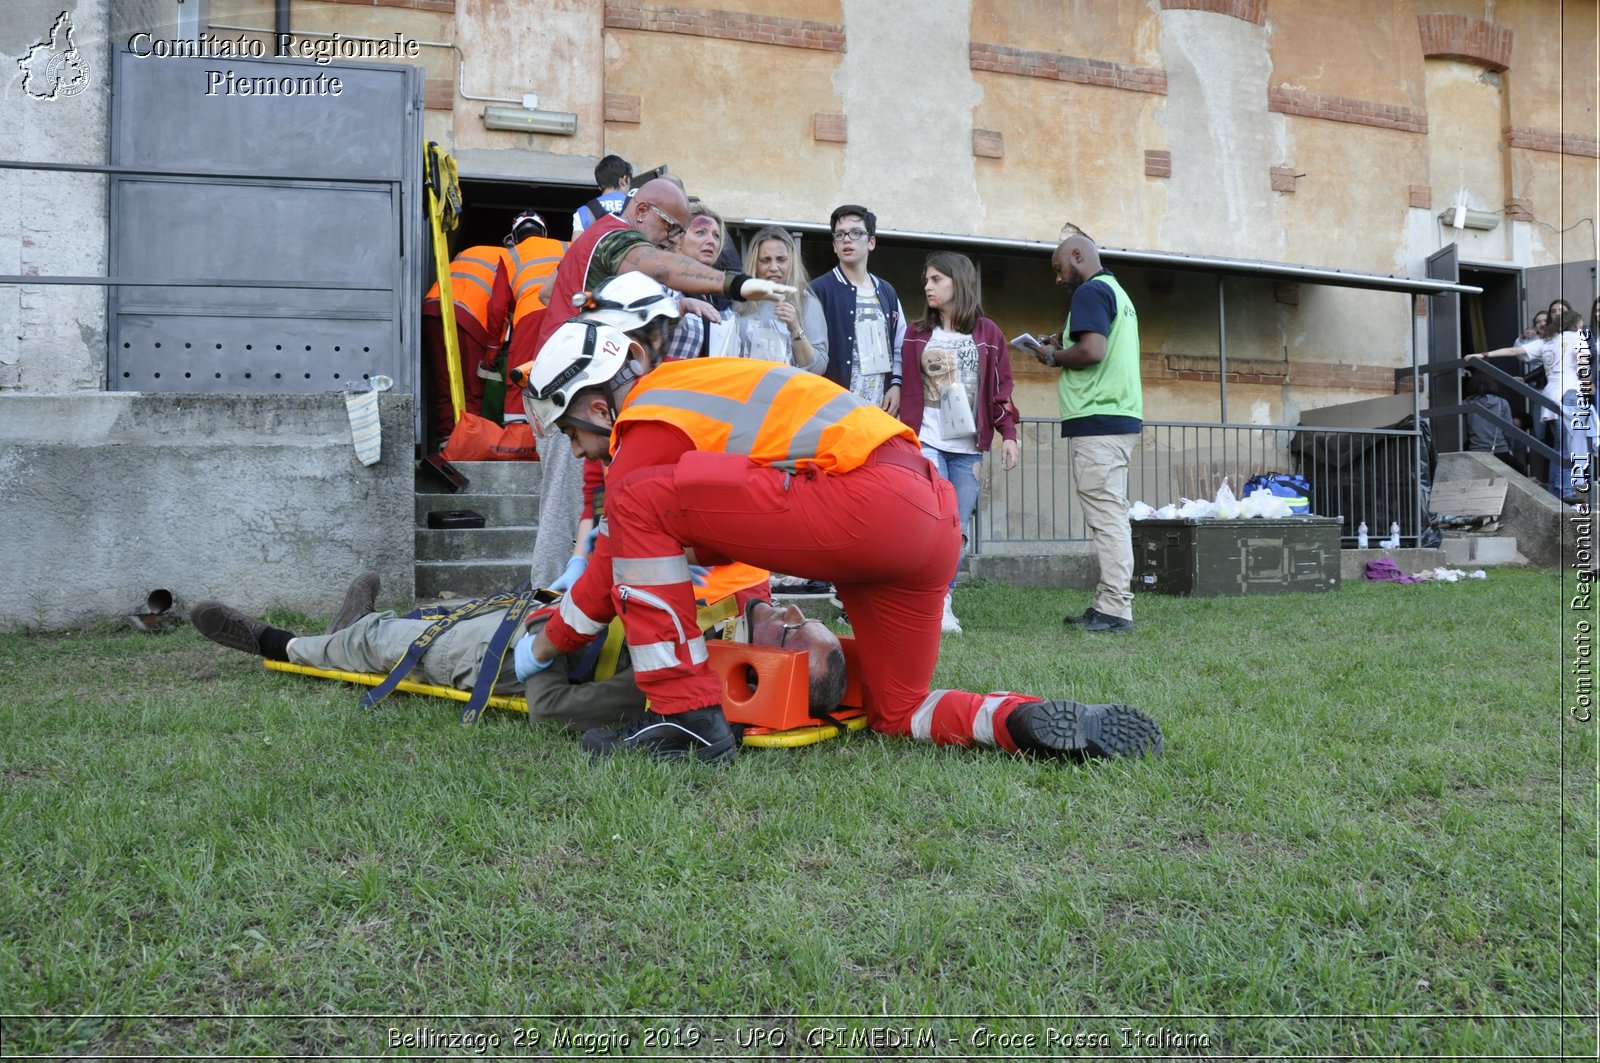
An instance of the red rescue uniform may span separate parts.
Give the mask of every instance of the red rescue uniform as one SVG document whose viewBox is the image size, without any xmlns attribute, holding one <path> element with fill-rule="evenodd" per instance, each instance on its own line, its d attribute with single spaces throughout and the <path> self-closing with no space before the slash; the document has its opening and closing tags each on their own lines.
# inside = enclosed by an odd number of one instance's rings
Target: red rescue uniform
<svg viewBox="0 0 1600 1063">
<path fill-rule="evenodd" d="M 1015 751 L 1004 721 L 1016 706 L 1041 699 L 1008 692 L 985 694 L 929 689 L 937 658 L 944 597 L 959 560 L 961 533 L 953 489 L 922 456 L 908 427 L 823 378 L 767 362 L 713 358 L 665 363 L 635 383 L 612 433 L 613 462 L 607 476 L 606 531 L 597 543 L 597 559 L 570 592 L 545 632 L 563 652 L 571 652 L 620 614 L 640 688 L 657 712 L 670 714 L 720 703 L 721 690 L 695 622 L 695 596 L 682 550 L 692 548 L 702 564 L 736 560 L 794 575 L 833 582 L 850 618 L 858 645 L 866 712 L 874 729 L 948 745 L 994 744 Z"/>
</svg>

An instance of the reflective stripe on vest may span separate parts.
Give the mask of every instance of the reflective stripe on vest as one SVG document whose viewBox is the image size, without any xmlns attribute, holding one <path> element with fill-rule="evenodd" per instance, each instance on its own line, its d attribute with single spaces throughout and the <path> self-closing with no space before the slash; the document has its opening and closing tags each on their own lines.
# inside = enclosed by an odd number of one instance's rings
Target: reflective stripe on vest
<svg viewBox="0 0 1600 1063">
<path fill-rule="evenodd" d="M 508 252 L 507 266 L 512 278 L 513 305 L 512 318 L 513 326 L 529 314 L 547 306 L 546 292 L 569 245 L 567 242 L 541 237 L 529 237 L 520 242 Z"/>
<path fill-rule="evenodd" d="M 458 311 L 458 321 L 461 314 L 467 314 L 483 328 L 488 329 L 489 308 L 492 298 L 495 276 L 502 263 L 507 262 L 507 249 L 490 245 L 480 245 L 466 248 L 452 260 L 450 269 L 453 301 Z M 440 285 L 436 282 L 428 291 L 426 298 L 432 300 L 440 299 Z"/>
<path fill-rule="evenodd" d="M 613 429 L 612 444 L 614 450 L 623 425 L 633 420 L 669 423 L 689 436 L 699 450 L 744 454 L 760 465 L 795 471 L 808 468 L 839 475 L 861 466 L 876 448 L 891 438 L 900 437 L 916 445 L 916 436 L 905 424 L 826 379 L 783 365 L 737 358 L 705 358 L 664 363 L 639 380 L 628 397 Z"/>
</svg>

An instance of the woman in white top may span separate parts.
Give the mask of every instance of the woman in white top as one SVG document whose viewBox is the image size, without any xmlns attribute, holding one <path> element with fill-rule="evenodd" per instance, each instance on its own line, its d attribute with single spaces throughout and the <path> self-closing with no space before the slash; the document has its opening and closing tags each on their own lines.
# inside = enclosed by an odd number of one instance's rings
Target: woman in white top
<svg viewBox="0 0 1600 1063">
<path fill-rule="evenodd" d="M 809 279 L 792 236 L 782 228 L 768 226 L 757 231 L 747 243 L 743 271 L 754 277 L 792 286 L 798 290 L 781 301 L 741 302 L 735 308 L 741 339 L 742 356 L 784 362 L 811 373 L 822 374 L 828 366 L 826 321 L 819 301 L 807 288 Z"/>
<path fill-rule="evenodd" d="M 1573 479 L 1573 460 L 1587 449 L 1587 431 L 1571 431 L 1573 421 L 1583 407 L 1580 391 L 1578 362 L 1580 349 L 1584 346 L 1581 317 L 1569 309 L 1551 311 L 1544 332 L 1538 337 L 1515 346 L 1467 356 L 1472 358 L 1514 355 L 1543 364 L 1547 381 L 1542 391 L 1544 397 L 1559 405 L 1559 410 L 1540 405 L 1538 420 L 1547 427 L 1550 444 L 1565 457 L 1563 461 L 1551 461 L 1546 486 L 1557 497 L 1568 500 L 1575 494 Z"/>
</svg>

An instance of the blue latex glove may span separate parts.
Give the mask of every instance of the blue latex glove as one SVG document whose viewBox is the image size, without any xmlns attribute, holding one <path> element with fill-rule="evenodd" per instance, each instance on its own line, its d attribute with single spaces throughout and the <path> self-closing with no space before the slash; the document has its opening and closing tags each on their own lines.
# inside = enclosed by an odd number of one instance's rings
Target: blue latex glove
<svg viewBox="0 0 1600 1063">
<path fill-rule="evenodd" d="M 548 668 L 553 661 L 539 662 L 534 655 L 535 634 L 530 633 L 521 637 L 514 650 L 514 665 L 517 679 L 524 682 L 531 676 Z"/>
<path fill-rule="evenodd" d="M 600 534 L 600 529 L 597 523 L 586 535 L 584 545 L 584 551 L 585 555 L 592 555 L 596 546 L 598 538 Z"/>
<path fill-rule="evenodd" d="M 689 568 L 693 585 L 699 587 L 706 585 L 706 577 L 709 572 L 709 567 L 698 565 L 690 565 Z"/>
<path fill-rule="evenodd" d="M 569 591 L 587 568 L 588 562 L 587 557 L 575 556 L 568 561 L 563 574 L 549 584 L 548 589 L 552 591 L 563 592 Z"/>
</svg>

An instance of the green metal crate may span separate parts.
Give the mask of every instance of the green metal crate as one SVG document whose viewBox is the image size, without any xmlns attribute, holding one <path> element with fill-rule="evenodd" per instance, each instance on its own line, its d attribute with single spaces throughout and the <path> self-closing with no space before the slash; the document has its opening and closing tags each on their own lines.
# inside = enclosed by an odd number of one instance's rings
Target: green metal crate
<svg viewBox="0 0 1600 1063">
<path fill-rule="evenodd" d="M 1336 590 L 1341 584 L 1340 523 L 1336 518 L 1306 517 L 1277 519 L 1246 518 L 1233 520 L 1159 519 L 1132 521 L 1135 592 L 1209 597 L 1214 596 Z"/>
</svg>

